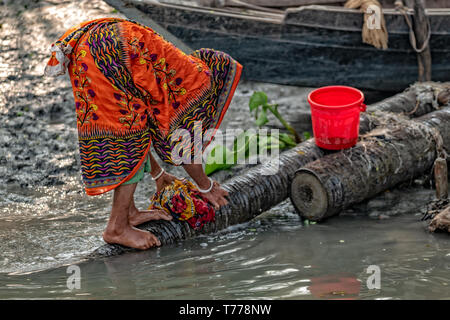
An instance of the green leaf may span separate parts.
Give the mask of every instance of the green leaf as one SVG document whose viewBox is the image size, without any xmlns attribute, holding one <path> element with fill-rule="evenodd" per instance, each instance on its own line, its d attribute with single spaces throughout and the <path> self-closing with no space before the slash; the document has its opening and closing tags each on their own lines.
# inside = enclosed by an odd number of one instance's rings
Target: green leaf
<svg viewBox="0 0 450 320">
<path fill-rule="evenodd" d="M 267 117 L 267 113 L 265 108 L 263 108 L 258 116 L 258 117 L 255 122 L 255 124 L 259 127 L 263 126 L 264 125 L 269 122 L 269 121 Z"/>
<path fill-rule="evenodd" d="M 304 141 L 305 140 L 307 140 L 311 138 L 311 133 L 307 131 L 303 132 Z"/>
<path fill-rule="evenodd" d="M 211 151 L 211 152 L 207 159 L 207 163 L 229 164 L 234 164 L 233 158 L 234 152 L 230 150 L 225 146 L 223 145 L 216 145 Z"/>
<path fill-rule="evenodd" d="M 280 148 L 280 141 L 274 137 L 270 136 L 260 136 L 259 139 L 258 143 L 259 151 L 260 155 L 266 148 L 268 150 Z"/>
<path fill-rule="evenodd" d="M 219 164 L 214 163 L 210 164 L 206 164 L 205 167 L 205 172 L 207 176 L 208 176 L 213 173 L 222 170 L 226 170 L 231 168 L 232 166 L 233 168 L 233 164 Z"/>
<path fill-rule="evenodd" d="M 258 91 L 260 92 L 254 92 L 250 99 L 249 104 L 250 111 L 252 111 L 256 109 L 260 106 L 267 104 L 268 100 L 267 96 L 264 92 Z"/>
<path fill-rule="evenodd" d="M 235 153 L 238 152 L 243 152 L 245 149 L 245 152 L 248 148 L 248 141 L 250 138 L 248 131 L 243 131 L 236 137 L 234 141 L 233 150 Z"/>
<path fill-rule="evenodd" d="M 234 141 L 233 151 L 234 151 L 235 160 L 237 163 L 237 159 L 244 159 L 249 157 L 250 155 L 250 145 L 257 142 L 258 136 L 253 130 L 253 132 L 249 131 L 244 131 L 237 136 Z M 255 152 L 257 151 L 255 150 L 251 150 Z"/>
</svg>

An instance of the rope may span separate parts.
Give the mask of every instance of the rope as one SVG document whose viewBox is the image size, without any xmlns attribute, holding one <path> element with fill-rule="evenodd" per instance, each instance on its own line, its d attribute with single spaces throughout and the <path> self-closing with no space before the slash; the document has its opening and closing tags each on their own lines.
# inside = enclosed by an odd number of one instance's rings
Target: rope
<svg viewBox="0 0 450 320">
<path fill-rule="evenodd" d="M 401 0 L 396 0 L 394 4 L 395 4 L 395 9 L 401 13 L 404 17 L 407 24 L 409 28 L 409 35 L 410 43 L 412 47 L 415 51 L 416 53 L 420 53 L 424 51 L 427 47 L 428 46 L 431 35 L 431 28 L 429 19 L 427 19 L 427 37 L 425 41 L 420 49 L 417 48 L 417 43 L 411 20 L 408 14 L 407 13 L 407 6 L 406 8 Z"/>
</svg>

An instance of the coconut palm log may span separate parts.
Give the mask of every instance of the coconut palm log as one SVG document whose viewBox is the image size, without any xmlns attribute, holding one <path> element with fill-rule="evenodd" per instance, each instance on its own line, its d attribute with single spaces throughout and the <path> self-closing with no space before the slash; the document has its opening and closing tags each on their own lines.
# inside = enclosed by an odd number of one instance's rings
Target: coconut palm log
<svg viewBox="0 0 450 320">
<path fill-rule="evenodd" d="M 267 174 L 273 171 L 273 165 L 266 163 L 252 167 L 248 171 L 225 182 L 223 186 L 229 193 L 229 204 L 216 212 L 215 222 L 205 225 L 201 231 L 197 232 L 190 228 L 186 222 L 172 221 L 150 221 L 138 227 L 147 230 L 156 235 L 163 245 L 170 244 L 193 237 L 201 233 L 205 234 L 214 232 L 232 225 L 248 221 L 284 200 L 288 197 L 288 188 L 296 170 L 309 163 L 326 155 L 329 151 L 318 148 L 315 144 L 314 139 L 309 139 L 293 148 L 280 154 L 278 172 L 274 174 Z M 403 92 L 373 105 L 368 106 L 367 113 L 360 115 L 360 133 L 368 132 L 391 117 L 387 112 L 402 113 L 409 113 L 413 111 L 414 115 L 422 115 L 436 108 L 437 92 L 443 92 L 442 84 L 429 82 L 412 86 Z M 91 257 L 117 255 L 132 249 L 119 245 L 111 245 L 107 244 L 92 252 Z"/>
<path fill-rule="evenodd" d="M 402 182 L 411 181 L 416 177 L 425 173 L 431 173 L 434 162 L 443 149 L 450 150 L 450 108 L 446 108 L 427 114 L 415 120 L 406 120 L 384 127 L 380 127 L 363 136 L 362 140 L 355 147 L 331 154 L 309 163 L 297 171 L 291 185 L 290 196 L 295 208 L 302 217 L 315 221 L 319 221 L 338 214 L 343 209 L 373 196 Z"/>
</svg>

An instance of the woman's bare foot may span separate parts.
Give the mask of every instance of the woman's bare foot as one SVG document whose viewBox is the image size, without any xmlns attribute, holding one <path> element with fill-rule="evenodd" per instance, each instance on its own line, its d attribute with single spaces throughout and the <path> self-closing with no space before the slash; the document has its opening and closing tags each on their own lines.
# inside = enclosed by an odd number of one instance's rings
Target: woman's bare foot
<svg viewBox="0 0 450 320">
<path fill-rule="evenodd" d="M 113 203 L 109 220 L 103 236 L 104 241 L 111 244 L 119 244 L 137 249 L 144 250 L 154 246 L 160 246 L 161 244 L 158 238 L 151 233 L 146 231 L 140 230 L 130 225 L 128 218 L 131 208 L 134 207 L 133 196 L 137 184 L 131 184 L 129 185 L 120 185 L 114 190 Z"/>
<path fill-rule="evenodd" d="M 162 210 L 147 210 L 139 211 L 133 204 L 128 215 L 128 220 L 130 225 L 133 226 L 137 226 L 148 221 L 155 220 L 165 220 L 169 221 L 172 220 L 172 216 L 168 213 Z"/>
<path fill-rule="evenodd" d="M 119 231 L 107 228 L 103 234 L 104 241 L 110 244 L 119 244 L 137 249 L 145 250 L 150 248 L 154 246 L 160 246 L 161 244 L 158 238 L 150 232 L 137 229 L 129 225 Z"/>
</svg>

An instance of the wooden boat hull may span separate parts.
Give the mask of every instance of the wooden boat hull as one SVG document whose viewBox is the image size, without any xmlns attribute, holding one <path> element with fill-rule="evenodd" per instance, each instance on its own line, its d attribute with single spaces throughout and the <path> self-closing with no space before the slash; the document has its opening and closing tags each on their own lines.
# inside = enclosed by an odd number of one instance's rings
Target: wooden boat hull
<svg viewBox="0 0 450 320">
<path fill-rule="evenodd" d="M 385 91 L 400 91 L 417 79 L 417 58 L 409 43 L 407 26 L 402 16 L 393 10 L 385 10 L 385 17 L 389 34 L 389 50 L 379 50 L 361 42 L 362 14 L 356 10 L 325 6 L 310 6 L 286 10 L 284 15 L 268 14 L 260 15 L 252 13 L 230 13 L 220 9 L 207 9 L 187 7 L 139 1 L 127 0 L 127 2 L 146 14 L 193 49 L 205 47 L 212 48 L 229 53 L 244 66 L 243 75 L 244 79 L 274 83 L 305 86 L 322 86 L 335 84 L 348 85 L 364 89 L 371 89 Z M 436 81 L 447 81 L 450 76 L 450 37 L 448 33 L 450 29 L 450 11 L 436 10 L 429 12 L 433 33 L 430 41 L 433 65 L 432 79 Z"/>
</svg>

